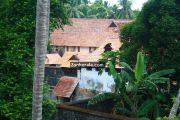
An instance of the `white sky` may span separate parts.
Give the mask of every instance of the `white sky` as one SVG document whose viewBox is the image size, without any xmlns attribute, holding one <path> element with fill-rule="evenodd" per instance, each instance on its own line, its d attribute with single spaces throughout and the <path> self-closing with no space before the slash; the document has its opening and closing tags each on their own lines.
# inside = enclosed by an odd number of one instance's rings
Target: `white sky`
<svg viewBox="0 0 180 120">
<path fill-rule="evenodd" d="M 141 9 L 143 5 L 143 3 L 147 2 L 149 0 L 131 0 L 132 2 L 132 8 L 133 10 L 137 9 Z M 118 0 L 105 0 L 108 1 L 110 5 L 118 4 Z M 96 0 L 90 0 L 92 2 Z"/>
</svg>

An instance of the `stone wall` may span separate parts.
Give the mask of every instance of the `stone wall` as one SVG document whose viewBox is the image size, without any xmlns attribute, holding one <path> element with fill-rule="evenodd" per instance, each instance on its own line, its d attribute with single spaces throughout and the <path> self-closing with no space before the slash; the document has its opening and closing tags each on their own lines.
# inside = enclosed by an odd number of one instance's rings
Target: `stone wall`
<svg viewBox="0 0 180 120">
<path fill-rule="evenodd" d="M 77 77 L 77 69 L 73 68 L 63 68 L 56 66 L 46 66 L 45 69 L 45 79 L 49 82 L 47 83 L 51 86 L 56 86 L 57 82 L 58 82 L 60 77 L 62 76 L 66 76 Z"/>
<path fill-rule="evenodd" d="M 124 116 L 116 115 L 108 113 L 105 108 L 104 109 L 103 106 L 111 109 L 111 105 L 110 107 L 106 102 L 106 105 L 101 106 L 103 105 L 100 104 L 96 105 L 91 108 L 87 108 L 87 100 L 85 100 L 81 102 L 67 103 L 61 104 L 57 106 L 57 110 L 58 108 L 56 115 L 55 115 L 49 120 L 136 120 L 136 118 L 131 118 Z M 102 112 L 101 109 L 102 109 L 107 112 L 104 112 Z M 98 106 L 103 107 L 99 109 Z"/>
</svg>

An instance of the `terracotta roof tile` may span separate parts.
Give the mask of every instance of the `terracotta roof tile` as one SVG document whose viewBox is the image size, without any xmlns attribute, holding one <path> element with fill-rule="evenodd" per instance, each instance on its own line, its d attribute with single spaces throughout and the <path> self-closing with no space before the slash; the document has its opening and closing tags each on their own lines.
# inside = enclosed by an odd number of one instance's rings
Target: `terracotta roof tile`
<svg viewBox="0 0 180 120">
<path fill-rule="evenodd" d="M 69 59 L 74 55 L 77 55 L 77 52 L 65 52 L 63 56 L 62 57 L 61 61 L 60 62 L 61 67 L 65 67 L 69 68 L 70 66 L 70 62 L 74 61 Z M 77 61 L 76 59 L 75 61 Z"/>
<path fill-rule="evenodd" d="M 61 58 L 59 54 L 55 53 L 56 54 L 46 54 L 45 63 L 46 64 L 59 64 L 59 62 L 61 59 Z"/>
<path fill-rule="evenodd" d="M 72 94 L 76 87 L 79 81 L 79 79 L 74 77 L 62 76 L 64 77 L 61 77 L 59 81 L 55 87 L 53 91 L 53 94 L 56 96 L 64 97 L 69 98 Z"/>
<path fill-rule="evenodd" d="M 85 19 L 73 18 L 72 20 L 71 18 L 72 24 L 73 25 L 65 25 L 64 30 L 64 31 L 60 29 L 56 29 L 55 31 L 51 33 L 51 43 L 52 45 L 67 46 L 77 46 L 99 47 L 103 41 L 104 42 L 106 39 L 110 39 L 110 40 L 119 38 L 118 33 L 119 29 L 122 25 L 127 23 L 131 21 L 125 20 L 121 20 L 103 19 Z M 116 28 L 112 27 L 114 28 L 109 27 L 112 22 L 113 22 L 119 26 Z"/>
<path fill-rule="evenodd" d="M 89 54 L 80 59 L 80 62 L 98 62 L 101 57 L 101 54 L 104 53 L 104 48 L 106 44 L 111 43 L 112 46 L 112 50 L 115 51 L 119 50 L 119 49 L 121 45 L 120 41 L 118 40 L 120 39 L 115 39 L 111 40 L 107 39 L 109 40 L 104 41 L 104 43 L 102 43 L 100 47 L 92 53 Z"/>
</svg>

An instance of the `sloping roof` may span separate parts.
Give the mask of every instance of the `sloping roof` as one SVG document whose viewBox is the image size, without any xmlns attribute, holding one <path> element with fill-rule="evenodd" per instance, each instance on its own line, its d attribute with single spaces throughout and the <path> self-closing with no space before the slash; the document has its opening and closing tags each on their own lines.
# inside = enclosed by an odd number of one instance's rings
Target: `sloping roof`
<svg viewBox="0 0 180 120">
<path fill-rule="evenodd" d="M 53 92 L 54 95 L 57 96 L 69 98 L 72 94 L 76 87 L 79 81 L 79 79 L 74 77 L 62 76 L 64 77 L 61 77 L 54 89 Z"/>
<path fill-rule="evenodd" d="M 61 59 L 60 63 L 61 67 L 65 67 L 70 68 L 70 62 L 77 62 L 85 57 L 82 56 L 88 57 L 87 56 L 88 54 L 87 53 L 77 52 L 65 52 Z M 73 59 L 74 58 L 76 59 Z"/>
<path fill-rule="evenodd" d="M 109 40 L 109 39 L 105 41 L 103 41 L 105 42 L 101 44 L 101 46 L 92 53 L 88 54 L 82 58 L 81 57 L 80 62 L 98 62 L 101 57 L 101 54 L 104 53 L 104 48 L 106 44 L 111 43 L 112 49 L 112 51 L 116 51 L 119 50 L 119 49 L 121 45 L 120 41 L 118 40 L 120 39 Z"/>
<path fill-rule="evenodd" d="M 68 67 L 69 69 L 70 65 L 70 62 L 74 60 L 70 60 L 73 56 L 79 54 L 76 52 L 65 52 L 63 56 L 62 57 L 61 62 L 60 60 L 61 67 Z M 77 60 L 76 59 L 76 61 L 77 61 Z"/>
<path fill-rule="evenodd" d="M 64 27 L 64 31 L 61 29 L 57 29 L 53 32 L 51 34 L 51 43 L 52 45 L 63 46 L 75 46 L 94 47 L 99 47 L 104 41 L 108 39 L 111 40 L 115 39 L 119 39 L 118 32 L 120 27 L 125 24 L 131 21 L 127 20 L 122 20 L 104 19 L 88 19 L 72 18 L 71 21 L 72 21 L 72 25 L 65 25 Z M 116 24 L 119 27 L 109 27 L 112 23 Z"/>
<path fill-rule="evenodd" d="M 45 63 L 46 64 L 59 64 L 59 63 L 61 59 L 60 55 L 56 53 L 54 54 L 46 54 Z"/>
</svg>

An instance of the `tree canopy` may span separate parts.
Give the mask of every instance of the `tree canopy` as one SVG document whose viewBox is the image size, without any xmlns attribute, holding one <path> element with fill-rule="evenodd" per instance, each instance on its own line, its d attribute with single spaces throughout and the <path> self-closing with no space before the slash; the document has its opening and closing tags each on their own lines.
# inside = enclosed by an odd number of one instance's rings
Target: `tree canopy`
<svg viewBox="0 0 180 120">
<path fill-rule="evenodd" d="M 17 2 L 16 0 L 3 0 L 0 6 L 0 47 L 0 94 L 1 92 L 0 99 L 0 118 L 4 120 L 31 120 L 32 96 L 33 69 L 34 60 L 35 24 L 35 18 L 36 14 L 35 10 L 36 4 L 36 0 L 23 0 Z M 67 16 L 66 10 L 63 5 L 66 1 L 64 0 L 63 1 L 51 0 L 51 20 L 50 24 L 51 30 L 57 26 L 57 22 L 61 26 L 68 21 Z M 43 119 L 47 119 L 48 116 L 52 114 L 51 107 L 53 107 L 51 102 L 45 96 L 43 107 L 50 108 L 43 111 L 49 114 L 43 114 Z"/>
<path fill-rule="evenodd" d="M 123 44 L 121 48 L 122 54 L 121 56 L 122 60 L 128 61 L 129 63 L 133 64 L 135 60 L 135 55 L 136 55 L 138 51 L 144 51 L 148 57 L 149 61 L 148 66 L 148 70 L 150 71 L 154 71 L 162 69 L 172 68 L 176 69 L 176 77 L 179 78 L 180 64 L 180 40 L 179 42 L 180 36 L 179 37 L 180 31 L 180 2 L 177 0 L 149 0 L 145 5 L 139 15 L 135 21 L 123 27 L 120 37 Z"/>
<path fill-rule="evenodd" d="M 69 13 L 69 17 L 74 18 L 94 18 L 117 19 L 132 19 L 136 17 L 132 9 L 131 8 L 131 1 L 129 0 L 118 0 L 119 4 L 111 6 L 108 2 L 109 1 L 97 0 L 96 0 L 92 3 L 89 2 L 85 0 L 86 1 L 80 0 L 70 0 L 66 5 L 70 14 Z M 137 13 L 136 10 L 135 12 Z"/>
</svg>

